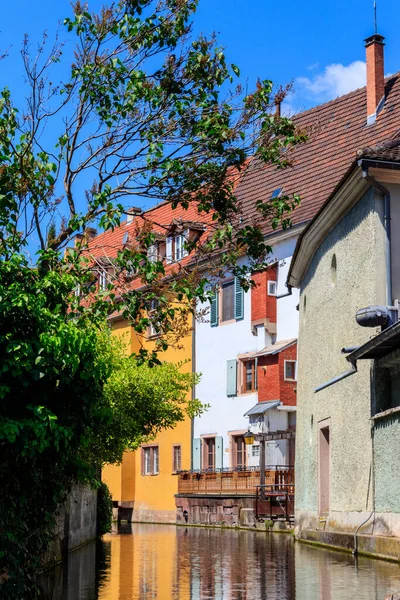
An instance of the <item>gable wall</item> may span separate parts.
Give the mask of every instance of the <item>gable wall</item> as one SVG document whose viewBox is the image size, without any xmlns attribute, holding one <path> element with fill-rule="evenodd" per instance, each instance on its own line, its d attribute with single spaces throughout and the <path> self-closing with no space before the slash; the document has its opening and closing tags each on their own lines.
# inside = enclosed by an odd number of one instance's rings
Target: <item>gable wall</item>
<svg viewBox="0 0 400 600">
<path fill-rule="evenodd" d="M 382 200 L 370 189 L 326 237 L 313 258 L 302 285 L 300 300 L 300 326 L 298 350 L 299 367 L 298 372 L 296 459 L 296 512 L 298 530 L 318 523 L 318 424 L 330 418 L 331 443 L 330 513 L 326 527 L 331 523 L 333 529 L 344 526 L 345 514 L 358 511 L 355 520 L 357 526 L 362 520 L 363 511 L 370 511 L 371 493 L 369 477 L 371 458 L 369 361 L 360 361 L 358 373 L 316 394 L 314 388 L 351 368 L 341 351 L 344 346 L 361 345 L 378 331 L 360 327 L 355 320 L 357 310 L 366 306 L 385 302 L 384 269 L 384 235 L 382 213 Z M 332 273 L 332 258 L 335 253 L 337 262 L 336 281 Z"/>
</svg>

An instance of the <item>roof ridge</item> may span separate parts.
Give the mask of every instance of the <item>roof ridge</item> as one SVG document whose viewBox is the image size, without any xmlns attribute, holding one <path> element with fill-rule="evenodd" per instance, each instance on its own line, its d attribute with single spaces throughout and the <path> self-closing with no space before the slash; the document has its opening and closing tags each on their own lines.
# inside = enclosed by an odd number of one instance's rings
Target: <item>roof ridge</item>
<svg viewBox="0 0 400 600">
<path fill-rule="evenodd" d="M 350 96 L 359 94 L 364 90 L 366 90 L 366 85 L 336 97 L 323 103 L 310 108 L 305 110 L 290 117 L 294 120 L 310 113 L 314 111 L 318 111 L 330 105 L 341 102 L 347 100 Z M 398 71 L 385 78 L 385 87 L 391 80 L 400 76 L 400 71 Z"/>
</svg>

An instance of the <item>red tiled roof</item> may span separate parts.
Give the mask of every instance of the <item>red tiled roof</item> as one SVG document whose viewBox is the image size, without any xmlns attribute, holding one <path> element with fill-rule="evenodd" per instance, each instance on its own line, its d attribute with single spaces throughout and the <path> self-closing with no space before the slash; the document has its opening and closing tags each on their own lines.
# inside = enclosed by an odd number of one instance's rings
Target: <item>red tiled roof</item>
<svg viewBox="0 0 400 600">
<path fill-rule="evenodd" d="M 301 203 L 292 214 L 292 221 L 294 225 L 307 222 L 312 219 L 345 175 L 360 149 L 378 144 L 389 138 L 397 137 L 400 132 L 400 73 L 386 79 L 386 101 L 374 124 L 367 126 L 366 87 L 362 88 L 295 116 L 293 120 L 300 128 L 310 130 L 309 140 L 292 151 L 291 160 L 293 165 L 280 171 L 273 165 L 262 165 L 257 161 L 253 161 L 237 187 L 236 194 L 242 205 L 242 210 L 247 219 L 260 218 L 255 208 L 257 200 L 267 201 L 276 188 L 282 188 L 282 195 L 297 193 L 301 198 Z M 271 232 L 271 228 L 266 224 L 265 233 Z"/>
<path fill-rule="evenodd" d="M 260 216 L 256 209 L 256 201 L 268 200 L 275 189 L 282 188 L 283 195 L 300 194 L 301 203 L 290 216 L 294 225 L 308 222 L 313 218 L 345 175 L 353 161 L 357 158 L 359 150 L 378 146 L 389 139 L 397 138 L 400 133 L 400 73 L 386 79 L 386 101 L 374 124 L 367 126 L 366 87 L 362 88 L 295 116 L 293 120 L 299 128 L 310 131 L 309 140 L 291 151 L 291 166 L 285 169 L 278 169 L 273 165 L 263 165 L 257 160 L 248 160 L 245 172 L 235 175 L 236 195 L 241 206 L 241 214 L 245 221 L 256 219 L 260 222 Z M 90 251 L 94 257 L 115 256 L 121 247 L 124 234 L 128 232 L 131 242 L 135 237 L 137 224 L 142 225 L 145 219 L 154 223 L 154 232 L 165 235 L 170 224 L 177 219 L 209 225 L 202 235 L 203 240 L 210 230 L 213 215 L 198 212 L 196 203 L 192 203 L 186 211 L 181 206 L 174 210 L 169 202 L 163 202 L 137 217 L 130 223 L 125 222 L 113 231 L 100 234 L 90 242 Z M 265 233 L 272 232 L 271 227 L 266 222 Z"/>
</svg>

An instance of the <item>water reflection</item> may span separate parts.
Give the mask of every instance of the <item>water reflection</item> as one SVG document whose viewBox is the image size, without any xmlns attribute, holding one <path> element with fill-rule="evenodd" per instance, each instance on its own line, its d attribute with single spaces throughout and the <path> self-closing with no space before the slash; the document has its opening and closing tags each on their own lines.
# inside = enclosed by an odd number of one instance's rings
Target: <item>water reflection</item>
<svg viewBox="0 0 400 600">
<path fill-rule="evenodd" d="M 268 535 L 253 532 L 136 524 L 125 526 L 118 533 L 106 536 L 100 546 L 90 545 L 70 555 L 68 568 L 56 569 L 45 578 L 45 600 L 151 600 L 327 600 L 383 600 L 388 594 L 400 590 L 400 567 L 395 564 L 361 558 L 357 562 L 350 555 L 318 549 L 294 542 L 290 535 L 279 534 Z"/>
</svg>

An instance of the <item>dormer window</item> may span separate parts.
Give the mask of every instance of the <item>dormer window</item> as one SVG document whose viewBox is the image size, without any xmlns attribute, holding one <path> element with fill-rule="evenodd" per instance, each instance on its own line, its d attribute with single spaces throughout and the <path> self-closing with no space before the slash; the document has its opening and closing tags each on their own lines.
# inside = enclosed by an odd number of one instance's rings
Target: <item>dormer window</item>
<svg viewBox="0 0 400 600">
<path fill-rule="evenodd" d="M 106 271 L 102 270 L 99 272 L 98 278 L 99 288 L 101 291 L 105 291 L 107 288 L 108 283 L 107 279 L 107 275 Z"/>
<path fill-rule="evenodd" d="M 173 236 L 168 236 L 166 240 L 166 258 L 168 262 L 173 262 L 178 261 L 187 256 L 189 254 L 185 248 L 185 243 L 187 240 L 188 231 L 184 231 L 186 232 Z"/>
<path fill-rule="evenodd" d="M 151 245 L 150 245 L 148 249 L 147 250 L 147 255 L 148 261 L 153 263 L 158 261 L 158 244 L 156 243 Z"/>
</svg>

